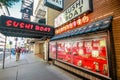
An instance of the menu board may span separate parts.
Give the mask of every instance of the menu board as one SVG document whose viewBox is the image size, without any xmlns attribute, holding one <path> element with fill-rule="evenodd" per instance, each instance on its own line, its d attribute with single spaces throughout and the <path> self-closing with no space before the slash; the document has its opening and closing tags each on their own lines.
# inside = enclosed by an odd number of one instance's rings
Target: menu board
<svg viewBox="0 0 120 80">
<path fill-rule="evenodd" d="M 57 59 L 63 60 L 66 53 L 65 52 L 65 43 L 63 42 L 57 42 Z"/>
<path fill-rule="evenodd" d="M 71 41 L 65 41 L 65 40 L 61 42 L 62 41 L 58 41 L 57 44 L 57 59 L 62 60 L 66 62 L 70 63 L 76 66 L 84 68 L 88 70 L 102 74 L 107 76 L 109 75 L 108 73 L 108 69 L 107 54 L 106 39 L 105 37 L 101 37 L 97 39 L 85 39 L 74 41 L 75 40 Z"/>
<path fill-rule="evenodd" d="M 83 40 L 78 42 L 78 47 L 77 45 L 76 50 L 78 54 L 74 55 L 73 56 L 73 64 L 80 67 L 90 70 L 94 72 L 95 72 L 108 76 L 108 67 L 107 56 L 106 39 L 104 38 L 98 38 L 100 39 L 95 39 Z"/>
<path fill-rule="evenodd" d="M 58 59 L 71 63 L 71 43 L 69 42 L 63 41 L 65 42 L 57 42 L 57 59 Z"/>
<path fill-rule="evenodd" d="M 49 57 L 53 59 L 56 59 L 56 42 L 50 42 L 49 45 Z"/>
</svg>

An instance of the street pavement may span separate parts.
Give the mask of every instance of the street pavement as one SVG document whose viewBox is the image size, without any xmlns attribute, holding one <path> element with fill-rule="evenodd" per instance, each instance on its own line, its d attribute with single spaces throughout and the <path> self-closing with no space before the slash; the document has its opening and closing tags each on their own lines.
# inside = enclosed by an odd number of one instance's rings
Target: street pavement
<svg viewBox="0 0 120 80">
<path fill-rule="evenodd" d="M 50 65 L 45 62 L 41 59 L 33 54 L 23 54 L 25 55 L 21 55 L 20 61 L 16 61 L 15 56 L 11 56 L 11 59 L 10 57 L 6 58 L 5 63 L 5 69 L 0 68 L 2 69 L 0 69 L 0 80 L 82 80 L 80 79 L 79 79 L 73 76 L 68 73 L 67 74 L 62 71 L 60 71 L 62 70 L 53 65 Z M 1 64 L 0 67 L 3 67 L 2 66 Z"/>
</svg>

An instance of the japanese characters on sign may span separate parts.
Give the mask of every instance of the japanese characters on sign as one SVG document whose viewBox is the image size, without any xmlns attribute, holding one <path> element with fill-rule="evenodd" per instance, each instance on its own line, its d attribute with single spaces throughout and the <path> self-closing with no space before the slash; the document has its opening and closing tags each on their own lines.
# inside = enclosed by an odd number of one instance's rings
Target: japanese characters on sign
<svg viewBox="0 0 120 80">
<path fill-rule="evenodd" d="M 88 16 L 83 16 L 82 18 L 78 18 L 77 20 L 72 21 L 69 23 L 55 29 L 55 34 L 59 34 L 67 31 L 73 29 L 82 25 L 89 22 L 89 20 L 90 20 Z"/>
</svg>

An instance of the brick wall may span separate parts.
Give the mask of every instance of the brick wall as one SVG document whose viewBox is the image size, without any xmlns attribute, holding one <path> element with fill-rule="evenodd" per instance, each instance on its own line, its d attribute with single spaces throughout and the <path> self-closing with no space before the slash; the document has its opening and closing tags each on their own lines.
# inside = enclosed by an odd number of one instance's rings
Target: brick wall
<svg viewBox="0 0 120 80">
<path fill-rule="evenodd" d="M 101 18 L 106 18 L 108 16 L 113 16 L 112 27 L 113 38 L 115 51 L 113 54 L 115 54 L 116 66 L 117 72 L 117 76 L 118 80 L 120 80 L 120 41 L 119 43 L 120 39 L 120 0 L 93 0 L 93 12 L 89 13 L 88 16 L 89 16 L 91 20 L 90 23 L 96 20 L 103 19 Z M 74 1 L 77 1 L 75 0 L 64 0 L 65 4 L 63 5 L 65 5 L 65 9 L 71 5 Z M 48 23 L 48 25 L 50 21 L 51 23 L 51 18 L 50 20 L 49 18 Z M 54 20 L 55 16 L 53 19 L 52 17 L 52 20 Z M 54 13 L 53 11 L 51 14 Z M 59 12 L 56 13 L 59 14 Z M 53 26 L 53 23 L 52 24 Z"/>
<path fill-rule="evenodd" d="M 90 21 L 93 21 L 97 19 L 103 18 L 107 16 L 112 15 L 113 17 L 112 27 L 113 39 L 114 43 L 115 53 L 114 52 L 115 56 L 116 62 L 117 76 L 118 80 L 120 80 L 120 53 L 119 55 L 120 51 L 120 41 L 119 43 L 120 39 L 120 0 L 93 0 L 94 9 L 93 13 L 89 14 L 89 15 L 92 20 Z"/>
</svg>

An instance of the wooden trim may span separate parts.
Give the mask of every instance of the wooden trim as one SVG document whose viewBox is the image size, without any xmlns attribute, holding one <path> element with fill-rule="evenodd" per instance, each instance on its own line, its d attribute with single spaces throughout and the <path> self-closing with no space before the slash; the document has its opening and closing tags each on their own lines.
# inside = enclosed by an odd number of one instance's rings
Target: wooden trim
<svg viewBox="0 0 120 80">
<path fill-rule="evenodd" d="M 113 80 L 117 80 L 117 75 L 116 71 L 117 73 L 116 64 L 115 54 L 115 50 L 114 47 L 115 49 L 114 44 L 113 35 L 111 34 L 113 34 L 111 30 L 109 31 L 108 32 L 108 42 L 107 40 L 108 44 L 107 47 L 108 47 L 107 51 L 108 49 L 108 57 L 109 71 L 110 76 Z"/>
</svg>

